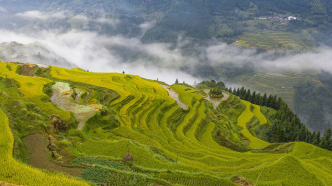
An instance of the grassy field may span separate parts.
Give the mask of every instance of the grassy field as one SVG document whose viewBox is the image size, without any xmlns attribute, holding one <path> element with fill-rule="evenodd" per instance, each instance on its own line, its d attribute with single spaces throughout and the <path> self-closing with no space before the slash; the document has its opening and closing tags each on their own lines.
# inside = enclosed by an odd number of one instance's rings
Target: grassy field
<svg viewBox="0 0 332 186">
<path fill-rule="evenodd" d="M 129 185 L 198 185 L 234 185 L 243 178 L 250 185 L 331 185 L 332 161 L 332 152 L 304 143 L 270 144 L 252 135 L 246 127 L 254 122 L 260 125 L 264 125 L 270 122 L 269 118 L 275 111 L 241 100 L 236 96 L 232 95 L 215 109 L 210 102 L 204 99 L 194 88 L 183 85 L 175 85 L 169 86 L 179 94 L 179 99 L 189 107 L 185 110 L 176 104 L 175 100 L 169 97 L 166 89 L 162 88 L 158 83 L 145 80 L 138 76 L 114 73 L 91 73 L 76 69 L 71 70 L 54 67 L 50 69 L 50 79 L 38 77 L 26 77 L 20 76 L 7 68 L 5 63 L 1 63 L 1 77 L 15 78 L 20 85 L 29 82 L 35 85 L 34 93 L 31 97 L 24 95 L 22 99 L 32 101 L 39 96 L 44 96 L 43 87 L 49 82 L 57 82 L 61 81 L 79 83 L 80 89 L 95 92 L 83 86 L 90 85 L 115 90 L 121 97 L 106 104 L 95 99 L 96 104 L 102 104 L 103 108 L 87 121 L 82 130 L 72 129 L 62 132 L 54 132 L 46 127 L 43 132 L 53 136 L 58 153 L 68 160 L 57 163 L 62 164 L 77 165 L 86 169 L 78 176 L 91 184 L 114 183 Z M 0 180 L 10 183 L 26 185 L 37 185 L 42 182 L 48 185 L 62 185 L 88 184 L 70 178 L 66 176 L 53 173 L 46 173 L 20 163 L 11 157 L 14 145 L 14 139 L 10 131 L 8 119 L 4 112 L 0 111 L 0 165 L 6 169 L 0 169 Z M 0 94 L 5 94 L 20 97 L 11 93 L 5 85 L 0 82 Z M 134 162 L 124 162 L 123 158 L 128 153 L 132 155 Z M 37 103 L 43 111 L 50 111 L 50 108 L 44 108 L 42 103 Z M 18 90 L 29 92 L 29 88 L 22 86 Z M 267 146 L 274 147 L 270 152 L 263 148 Z M 7 103 L 0 99 L 0 104 Z M 67 112 L 58 108 L 59 112 Z M 78 103 L 72 100 L 74 105 Z M 65 114 L 60 116 L 66 118 Z"/>
</svg>

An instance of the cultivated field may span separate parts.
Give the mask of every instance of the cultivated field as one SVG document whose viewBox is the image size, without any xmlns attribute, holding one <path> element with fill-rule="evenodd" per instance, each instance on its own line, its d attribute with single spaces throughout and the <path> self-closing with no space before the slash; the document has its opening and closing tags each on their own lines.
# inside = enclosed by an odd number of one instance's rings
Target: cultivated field
<svg viewBox="0 0 332 186">
<path fill-rule="evenodd" d="M 85 170 L 78 176 L 88 182 L 84 183 L 60 174 L 43 172 L 18 162 L 12 156 L 14 140 L 6 114 L 0 109 L 0 165 L 5 168 L 0 170 L 0 180 L 10 183 L 25 185 L 37 185 L 41 183 L 48 185 L 83 185 L 94 184 L 99 185 L 103 183 L 111 185 L 213 185 L 264 185 L 332 185 L 332 152 L 304 143 L 270 144 L 256 137 L 247 130 L 247 125 L 257 120 L 260 125 L 269 125 L 269 115 L 263 114 L 272 112 L 246 101 L 240 100 L 237 96 L 231 95 L 216 108 L 192 87 L 181 84 L 169 86 L 178 95 L 181 102 L 187 105 L 187 109 L 180 108 L 174 99 L 169 96 L 167 90 L 154 81 L 148 81 L 134 75 L 114 73 L 91 73 L 78 69 L 67 69 L 52 67 L 45 71 L 44 77 L 31 77 L 21 76 L 15 73 L 16 64 L 11 64 L 11 71 L 6 67 L 7 63 L 0 63 L 0 77 L 14 79 L 21 85 L 20 89 L 23 95 L 12 95 L 8 88 L 0 83 L 0 95 L 4 93 L 13 99 L 23 99 L 27 102 L 34 102 L 47 116 L 56 113 L 65 121 L 74 115 L 50 102 L 44 102 L 38 97 L 47 96 L 42 88 L 47 84 L 53 82 L 60 86 L 62 82 L 71 84 L 65 89 L 80 88 L 79 98 L 74 95 L 72 99 L 73 104 L 89 106 L 92 102 L 103 107 L 96 110 L 96 114 L 84 122 L 82 129 L 72 127 L 65 131 L 53 131 L 46 126 L 38 132 L 52 136 L 58 153 L 63 156 L 62 160 L 53 158 L 59 165 L 74 166 L 79 166 Z M 113 90 L 120 96 L 105 101 L 109 93 L 102 90 Z M 123 159 L 126 154 L 131 154 L 133 161 Z M 0 98 L 0 108 L 7 108 Z"/>
</svg>

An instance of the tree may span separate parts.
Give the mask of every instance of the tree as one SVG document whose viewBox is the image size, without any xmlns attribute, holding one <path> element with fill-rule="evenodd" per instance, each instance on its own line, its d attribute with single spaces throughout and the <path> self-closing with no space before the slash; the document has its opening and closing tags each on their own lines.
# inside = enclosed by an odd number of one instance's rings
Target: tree
<svg viewBox="0 0 332 186">
<path fill-rule="evenodd" d="M 275 105 L 277 111 L 278 110 L 279 110 L 281 106 L 283 103 L 282 99 L 280 98 L 282 97 L 279 97 L 276 103 L 276 107 Z"/>
<path fill-rule="evenodd" d="M 216 84 L 217 86 L 217 87 L 221 89 L 225 89 L 226 86 L 225 86 L 224 82 L 220 81 Z"/>
<path fill-rule="evenodd" d="M 251 102 L 251 100 L 249 100 L 249 95 L 251 99 L 251 92 L 249 88 L 245 94 L 243 99 L 248 101 Z"/>
<path fill-rule="evenodd" d="M 121 72 L 124 74 L 125 74 L 125 71 Z"/>
<path fill-rule="evenodd" d="M 316 144 L 314 145 L 319 145 L 321 141 L 320 138 L 321 140 L 321 134 L 319 130 L 316 135 Z"/>
<path fill-rule="evenodd" d="M 300 131 L 299 132 L 299 141 L 305 141 L 306 137 L 306 128 L 303 126 L 302 126 Z"/>
<path fill-rule="evenodd" d="M 331 128 L 328 128 L 323 137 L 324 138 L 326 138 L 326 140 L 331 140 L 332 133 Z"/>
<path fill-rule="evenodd" d="M 236 95 L 239 96 L 240 96 L 240 89 L 238 88 L 236 92 Z"/>
<path fill-rule="evenodd" d="M 252 96 L 252 101 L 250 101 L 254 104 L 258 104 L 256 101 L 256 91 L 253 91 L 252 95 L 251 98 Z"/>
<path fill-rule="evenodd" d="M 175 84 L 178 84 L 178 79 L 176 79 Z"/>
<path fill-rule="evenodd" d="M 273 99 L 272 95 L 269 95 L 269 96 L 266 101 L 266 104 L 264 104 L 268 107 L 272 107 L 272 99 Z"/>
<path fill-rule="evenodd" d="M 242 99 L 244 99 L 245 96 L 247 91 L 246 88 L 245 90 L 243 86 L 240 91 L 240 93 L 239 97 Z"/>
<path fill-rule="evenodd" d="M 259 105 L 264 106 L 268 106 L 266 104 L 267 98 L 266 91 L 263 96 L 262 98 L 261 96 L 260 103 Z"/>
</svg>

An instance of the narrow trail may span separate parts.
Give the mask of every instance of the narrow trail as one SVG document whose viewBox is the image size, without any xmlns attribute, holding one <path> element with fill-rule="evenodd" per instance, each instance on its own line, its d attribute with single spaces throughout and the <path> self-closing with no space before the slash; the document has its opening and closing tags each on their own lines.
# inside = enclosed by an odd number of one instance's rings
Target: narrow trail
<svg viewBox="0 0 332 186">
<path fill-rule="evenodd" d="M 176 92 L 168 86 L 164 85 L 159 85 L 164 88 L 168 91 L 169 95 L 172 99 L 176 100 L 179 107 L 180 106 L 182 109 L 187 110 L 188 108 L 188 106 L 184 103 L 180 101 L 178 93 Z"/>
<path fill-rule="evenodd" d="M 215 110 L 219 104 L 223 101 L 227 100 L 229 98 L 229 94 L 223 92 L 222 95 L 223 93 L 223 97 L 221 98 L 211 98 L 209 95 L 210 89 L 205 89 L 204 91 L 207 95 L 207 97 L 205 99 L 211 102 Z"/>
<path fill-rule="evenodd" d="M 77 128 L 77 129 L 81 130 L 83 126 L 85 121 L 89 118 L 95 114 L 95 109 L 94 107 L 78 104 L 74 102 L 70 99 L 70 96 L 72 92 L 71 88 L 70 88 L 68 83 L 58 82 L 57 82 L 52 86 L 53 90 L 53 94 L 51 98 L 52 102 L 53 102 L 57 103 L 60 107 L 66 110 L 71 111 L 75 114 L 76 118 L 79 120 L 79 124 Z"/>
</svg>

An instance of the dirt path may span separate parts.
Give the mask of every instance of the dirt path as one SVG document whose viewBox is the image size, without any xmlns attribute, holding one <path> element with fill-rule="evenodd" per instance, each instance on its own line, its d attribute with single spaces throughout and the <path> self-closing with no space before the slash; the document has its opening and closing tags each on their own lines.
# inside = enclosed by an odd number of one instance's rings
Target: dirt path
<svg viewBox="0 0 332 186">
<path fill-rule="evenodd" d="M 76 102 L 80 103 L 80 99 L 81 95 L 85 92 L 85 90 L 77 88 L 75 88 L 75 92 L 77 93 L 75 100 Z"/>
<path fill-rule="evenodd" d="M 66 110 L 72 111 L 75 115 L 79 122 L 77 129 L 82 129 L 83 126 L 85 121 L 89 118 L 95 114 L 95 109 L 97 108 L 84 105 L 78 104 L 74 102 L 70 99 L 70 96 L 72 92 L 71 87 L 70 89 L 69 84 L 61 82 L 57 82 L 52 86 L 53 90 L 53 95 L 51 98 L 52 101 L 56 103 L 62 108 Z"/>
<path fill-rule="evenodd" d="M 207 95 L 207 97 L 205 99 L 211 102 L 215 110 L 219 104 L 223 101 L 227 100 L 229 96 L 228 94 L 223 92 L 223 97 L 221 98 L 211 98 L 209 95 L 210 89 L 205 89 L 204 91 Z"/>
<path fill-rule="evenodd" d="M 29 158 L 29 164 L 34 167 L 41 169 L 44 169 L 50 171 L 62 172 L 76 177 L 77 176 L 85 169 L 81 168 L 74 168 L 61 166 L 51 161 L 48 156 L 49 156 L 49 152 L 47 148 L 47 144 L 46 137 L 41 134 L 35 134 L 28 136 L 23 140 L 27 143 L 28 149 L 31 153 L 30 157 Z"/>
<path fill-rule="evenodd" d="M 179 100 L 179 96 L 178 93 L 177 93 L 172 89 L 168 86 L 164 85 L 163 85 L 160 86 L 164 88 L 168 91 L 170 97 L 175 100 L 177 101 L 178 107 L 179 105 L 182 109 L 187 110 L 188 106 L 184 103 Z"/>
</svg>

